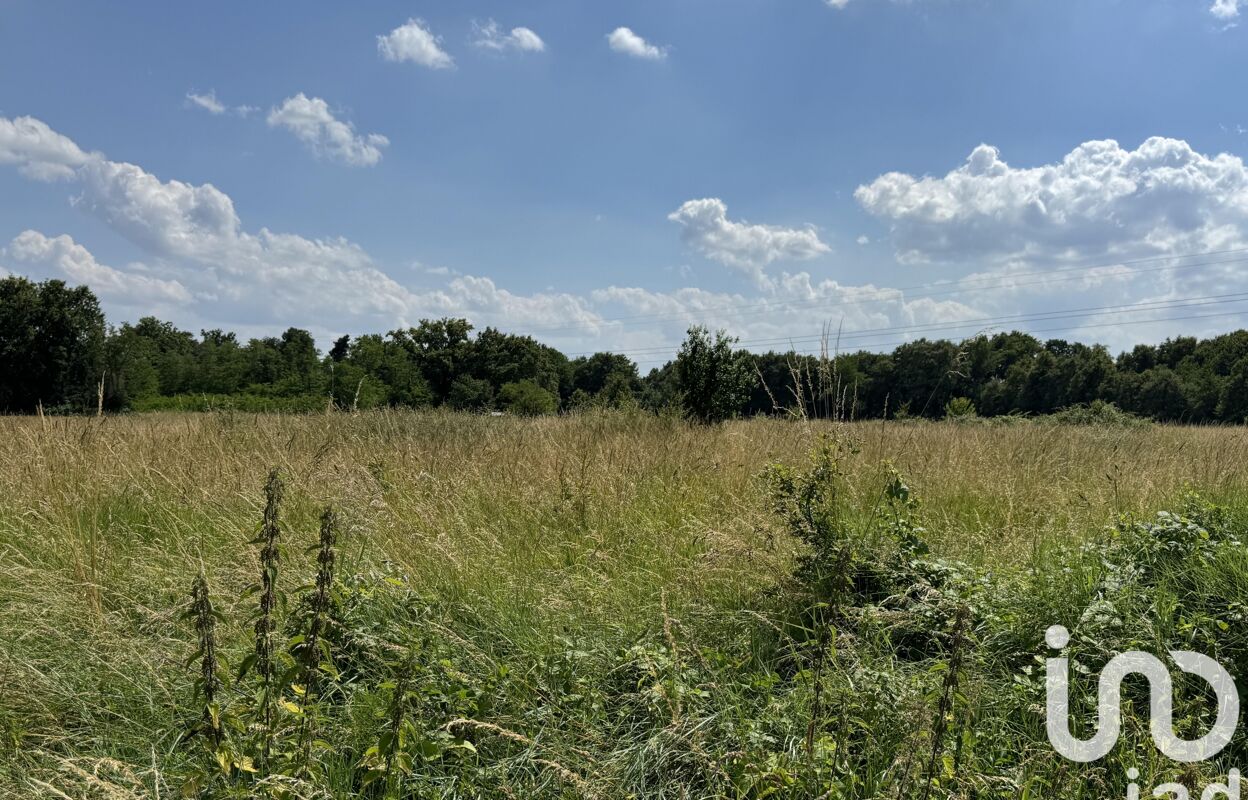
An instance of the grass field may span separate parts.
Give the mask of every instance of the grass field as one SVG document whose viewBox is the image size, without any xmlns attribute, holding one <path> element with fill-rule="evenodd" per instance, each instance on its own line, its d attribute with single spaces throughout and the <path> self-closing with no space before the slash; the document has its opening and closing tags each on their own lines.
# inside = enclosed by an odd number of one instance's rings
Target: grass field
<svg viewBox="0 0 1248 800">
<path fill-rule="evenodd" d="M 291 797 L 1126 797 L 1126 767 L 1139 767 L 1142 782 L 1179 778 L 1194 788 L 1248 759 L 1240 737 L 1216 763 L 1182 767 L 1159 758 L 1147 740 L 1147 713 L 1130 715 L 1124 740 L 1105 763 L 1077 768 L 1055 756 L 1044 737 L 1043 630 L 1058 621 L 1072 629 L 1074 658 L 1091 666 L 1130 644 L 1202 650 L 1248 670 L 1248 557 L 1238 543 L 1248 517 L 1248 433 L 1243 429 L 875 422 L 833 426 L 758 419 L 708 428 L 642 414 L 602 413 L 539 420 L 401 412 L 335 416 L 151 415 L 96 419 L 0 418 L 0 797 L 286 796 Z M 269 761 L 257 764 L 254 678 L 220 688 L 223 746 L 201 731 L 195 620 L 185 619 L 193 579 L 203 571 L 217 612 L 215 647 L 233 674 L 252 647 L 260 529 L 270 468 L 283 478 L 281 585 L 290 601 L 276 616 L 279 651 L 299 643 L 317 568 L 318 519 L 327 503 L 339 514 L 336 577 L 324 664 L 282 686 Z M 805 539 L 770 464 L 787 464 L 792 485 L 814 487 L 825 550 Z M 1200 691 L 1181 683 L 1176 715 L 1189 732 L 1202 724 Z M 809 459 L 822 446 L 825 470 Z"/>
</svg>

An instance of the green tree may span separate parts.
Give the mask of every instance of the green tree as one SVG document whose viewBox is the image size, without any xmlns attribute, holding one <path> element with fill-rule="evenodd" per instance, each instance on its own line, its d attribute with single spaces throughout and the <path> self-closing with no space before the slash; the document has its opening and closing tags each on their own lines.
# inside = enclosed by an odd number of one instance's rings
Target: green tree
<svg viewBox="0 0 1248 800">
<path fill-rule="evenodd" d="M 670 361 L 662 367 L 652 369 L 642 380 L 642 386 L 639 400 L 642 408 L 658 414 L 681 406 L 680 391 L 675 363 Z"/>
<path fill-rule="evenodd" d="M 1231 370 L 1223 389 L 1218 403 L 1217 412 L 1218 417 L 1225 421 L 1235 423 L 1243 423 L 1248 420 L 1248 355 L 1235 363 Z"/>
<path fill-rule="evenodd" d="M 137 400 L 159 395 L 160 388 L 158 376 L 154 367 L 151 342 L 137 333 L 133 327 L 126 325 L 108 335 L 104 348 L 106 407 L 112 410 L 121 410 L 129 407 Z"/>
<path fill-rule="evenodd" d="M 484 379 L 497 389 L 508 383 L 530 380 L 558 398 L 562 397 L 564 387 L 570 383 L 568 375 L 570 369 L 566 356 L 554 349 L 539 343 L 531 337 L 505 334 L 493 328 L 486 328 L 477 336 L 468 349 L 464 371 L 478 378 Z"/>
<path fill-rule="evenodd" d="M 201 331 L 201 339 L 195 351 L 195 359 L 191 385 L 193 391 L 214 394 L 233 394 L 244 388 L 244 354 L 234 333 L 214 329 Z"/>
<path fill-rule="evenodd" d="M 417 327 L 391 332 L 387 337 L 406 352 L 423 377 L 426 388 L 438 404 L 446 401 L 452 383 L 465 369 L 464 362 L 471 348 L 469 337 L 472 327 L 465 319 L 444 318 L 438 321 L 421 320 Z"/>
<path fill-rule="evenodd" d="M 336 363 L 345 360 L 350 350 L 350 342 L 351 340 L 349 335 L 344 335 L 335 340 L 329 354 L 330 359 Z"/>
<path fill-rule="evenodd" d="M 713 337 L 704 326 L 689 327 L 687 340 L 682 344 L 675 363 L 678 384 L 684 409 L 689 417 L 704 424 L 718 423 L 740 413 L 748 399 L 752 379 L 746 354 L 734 351 L 735 338 L 730 337 L 723 331 L 718 331 Z"/>
<path fill-rule="evenodd" d="M 384 398 L 379 401 L 392 406 L 420 407 L 434 403 L 434 396 L 427 381 L 418 364 L 419 354 L 413 350 L 405 332 L 392 332 L 385 337 L 375 334 L 359 336 L 351 343 L 346 363 L 361 370 L 363 374 L 384 389 Z M 352 377 L 338 378 L 341 392 L 354 394 L 359 378 L 355 378 L 355 385 L 351 384 Z M 365 388 L 372 388 L 366 383 Z"/>
<path fill-rule="evenodd" d="M 492 408 L 494 404 L 494 390 L 491 384 L 486 380 L 469 376 L 461 376 L 452 383 L 447 400 L 448 405 L 457 410 L 474 411 L 480 411 Z"/>
<path fill-rule="evenodd" d="M 1186 409 L 1186 400 L 1181 382 L 1175 372 L 1168 367 L 1160 366 L 1149 369 L 1142 374 L 1139 388 L 1132 407 L 1126 409 L 1155 419 L 1169 421 L 1182 419 Z"/>
<path fill-rule="evenodd" d="M 58 279 L 36 284 L 22 277 L 7 277 L 0 282 L 0 412 L 33 412 L 40 403 L 46 408 L 65 407 L 81 410 L 94 406 L 98 384 L 104 377 L 105 322 L 96 298 L 87 287 L 71 288 Z"/>
<path fill-rule="evenodd" d="M 976 408 L 973 402 L 968 398 L 959 396 L 951 399 L 945 406 L 945 417 L 949 419 L 972 418 L 977 416 Z"/>
<path fill-rule="evenodd" d="M 197 345 L 192 333 L 180 330 L 170 323 L 149 316 L 142 318 L 133 327 L 134 334 L 146 342 L 150 361 L 157 378 L 160 395 L 172 395 L 196 390 L 197 356 Z M 122 333 L 132 327 L 127 324 L 121 327 Z M 237 368 L 241 369 L 241 361 Z"/>
<path fill-rule="evenodd" d="M 308 331 L 290 327 L 282 335 L 278 348 L 283 363 L 282 378 L 289 388 L 285 393 L 314 393 L 321 388 L 320 360 L 314 339 Z"/>
<path fill-rule="evenodd" d="M 505 384 L 501 389 L 498 396 L 500 404 L 504 409 L 514 414 L 525 416 L 533 416 L 555 413 L 558 409 L 558 399 L 554 394 L 544 389 L 534 381 L 526 379 L 521 381 Z"/>
<path fill-rule="evenodd" d="M 945 405 L 953 395 L 954 387 L 953 380 L 958 347 L 950 342 L 921 339 L 900 346 L 893 352 L 893 365 L 891 403 L 894 408 L 908 407 L 911 413 L 921 416 L 939 416 Z"/>
<path fill-rule="evenodd" d="M 591 397 L 601 394 L 613 381 L 618 384 L 622 382 L 634 393 L 640 390 L 640 381 L 635 364 L 626 356 L 605 352 L 599 352 L 587 357 L 580 357 L 570 361 L 571 391 L 579 390 Z"/>
</svg>

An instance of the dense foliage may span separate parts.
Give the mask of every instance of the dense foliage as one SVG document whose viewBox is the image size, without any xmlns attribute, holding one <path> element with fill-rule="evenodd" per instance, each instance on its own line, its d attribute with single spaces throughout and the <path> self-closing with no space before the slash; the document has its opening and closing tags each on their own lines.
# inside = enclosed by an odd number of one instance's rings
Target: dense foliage
<svg viewBox="0 0 1248 800">
<path fill-rule="evenodd" d="M 440 406 L 468 410 L 540 414 L 586 406 L 682 408 L 689 417 L 709 423 L 735 416 L 782 413 L 841 418 L 1039 415 L 1100 402 L 1143 417 L 1167 421 L 1243 423 L 1248 416 L 1248 331 L 1241 330 L 1204 340 L 1179 336 L 1156 346 L 1141 345 L 1114 358 L 1104 347 L 1009 332 L 957 342 L 920 339 L 886 353 L 862 351 L 826 357 L 774 352 L 759 354 L 734 349 L 734 340 L 696 326 L 673 361 L 643 377 L 627 356 L 605 352 L 572 359 L 534 339 L 487 328 L 477 333 L 464 319 L 423 320 L 413 328 L 339 338 L 323 356 L 309 332 L 292 327 L 279 336 L 242 340 L 226 330 L 204 330 L 197 336 L 151 316 L 110 329 L 89 289 L 9 277 L 0 282 L 0 412 L 125 410 L 229 408 L 254 411 L 309 411 L 334 406 L 347 409 Z"/>
</svg>

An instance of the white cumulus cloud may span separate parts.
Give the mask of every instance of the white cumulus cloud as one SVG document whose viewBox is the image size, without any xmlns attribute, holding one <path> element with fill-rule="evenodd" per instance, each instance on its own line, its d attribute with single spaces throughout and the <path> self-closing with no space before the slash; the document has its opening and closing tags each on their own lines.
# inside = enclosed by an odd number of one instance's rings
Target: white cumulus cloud
<svg viewBox="0 0 1248 800">
<path fill-rule="evenodd" d="M 1147 314 L 1047 318 L 1058 308 L 1106 306 L 1248 291 L 1248 273 L 1231 261 L 1196 271 L 1139 273 L 1106 259 L 1102 269 L 1039 273 L 1023 259 L 1002 264 L 966 261 L 975 274 L 961 281 L 907 290 L 839 282 L 801 272 L 762 275 L 768 261 L 809 258 L 828 251 L 815 232 L 730 220 L 721 200 L 688 202 L 673 214 L 697 249 L 760 278 L 748 292 L 715 292 L 694 286 L 663 291 L 618 284 L 584 292 L 512 292 L 488 276 L 403 269 L 404 283 L 389 276 L 360 245 L 342 238 L 313 238 L 245 224 L 228 194 L 215 186 L 162 179 L 139 166 L 88 153 L 38 120 L 0 120 L 0 131 L 25 130 L 2 139 L 6 162 L 37 178 L 31 164 L 52 164 L 58 177 L 74 180 L 75 207 L 101 221 L 141 252 L 141 261 L 110 268 L 72 238 L 25 231 L 0 256 L 9 271 L 86 283 L 97 291 L 113 322 L 154 313 L 189 329 L 225 327 L 245 335 L 268 335 L 289 325 L 307 327 L 325 345 L 332 334 L 388 331 L 427 318 L 466 316 L 478 329 L 488 325 L 535 336 L 567 352 L 603 349 L 628 352 L 646 368 L 671 358 L 690 322 L 726 328 L 752 349 L 818 349 L 818 335 L 825 322 L 841 331 L 840 348 L 885 347 L 923 335 L 959 338 L 990 329 L 1033 328 L 1040 334 L 1105 341 L 1115 348 L 1180 332 L 1207 335 L 1229 326 L 1225 316 L 1175 324 L 1163 308 Z M 874 197 L 876 210 L 892 222 L 894 238 L 908 232 L 929 259 L 969 253 L 1032 252 L 1066 252 L 1072 231 L 1089 225 L 1103 241 L 1107 218 L 1134 213 L 1182 229 L 1172 210 L 1185 197 L 1228 242 L 1248 240 L 1243 214 L 1243 164 L 1227 155 L 1210 158 L 1189 153 L 1169 140 L 1152 140 L 1124 157 L 1106 145 L 1096 163 L 1047 178 L 1007 166 L 996 153 L 979 153 L 965 169 L 974 190 L 900 188 Z M 960 227 L 969 219 L 981 235 L 1006 237 L 1005 247 L 952 247 L 967 238 L 942 226 Z M 1079 202 L 1045 197 L 1046 212 L 1032 218 L 1034 184 Z M 1040 311 L 1049 315 L 1040 323 L 985 322 L 991 318 Z M 986 176 L 996 176 L 996 200 L 971 203 Z M 1133 181 L 1150 200 L 1123 207 L 1124 181 Z M 1131 240 L 1132 229 L 1114 234 L 1114 242 Z"/>
<path fill-rule="evenodd" d="M 25 266 L 50 268 L 54 275 L 76 285 L 87 285 L 102 298 L 116 300 L 128 306 L 153 306 L 184 305 L 192 301 L 192 296 L 188 289 L 176 280 L 167 280 L 132 270 L 124 271 L 100 264 L 88 250 L 65 234 L 50 238 L 37 231 L 27 230 L 17 236 L 6 249 L 10 257 Z"/>
<path fill-rule="evenodd" d="M 630 28 L 621 26 L 616 29 L 606 36 L 609 45 L 612 50 L 632 57 L 650 60 L 663 60 L 666 56 L 666 49 L 649 43 L 645 39 L 633 32 Z"/>
<path fill-rule="evenodd" d="M 504 32 L 495 20 L 491 19 L 484 24 L 474 23 L 475 37 L 474 45 L 488 50 L 501 51 L 512 50 L 522 52 L 544 52 L 545 43 L 536 32 L 526 27 L 516 27 Z"/>
<path fill-rule="evenodd" d="M 253 233 L 244 230 L 230 197 L 210 184 L 196 186 L 178 181 L 163 181 L 135 165 L 102 160 L 90 162 L 82 171 L 83 193 L 78 204 L 157 259 L 176 266 L 182 279 L 220 300 L 248 309 L 260 319 L 293 315 L 304 317 L 331 310 L 342 317 L 404 318 L 410 293 L 375 267 L 363 249 L 343 239 L 313 239 L 261 229 Z"/>
<path fill-rule="evenodd" d="M 1210 13 L 1217 18 L 1225 21 L 1229 21 L 1239 16 L 1240 12 L 1240 0 L 1215 0 L 1209 10 Z"/>
<path fill-rule="evenodd" d="M 246 231 L 229 196 L 211 184 L 194 185 L 175 180 L 164 181 L 135 164 L 111 161 L 98 154 L 83 155 L 74 143 L 34 119 L 17 127 L 39 133 L 22 139 L 28 146 L 17 149 L 19 170 L 48 156 L 40 141 L 58 142 L 57 153 L 78 154 L 61 158 L 62 176 L 79 181 L 81 192 L 73 199 L 76 207 L 95 216 L 138 247 L 151 259 L 144 270 L 128 269 L 126 278 L 98 263 L 68 237 L 48 238 L 35 233 L 22 238 L 9 249 L 31 264 L 52 265 L 75 280 L 83 280 L 120 300 L 118 292 L 160 294 L 167 302 L 186 298 L 176 286 L 180 285 L 196 299 L 194 312 L 220 325 L 234 319 L 255 326 L 290 320 L 336 319 L 336 324 L 385 329 L 421 313 L 422 299 L 379 270 L 361 247 L 341 238 L 316 239 L 264 229 Z M 0 118 L 0 132 L 22 122 Z M 72 170 L 64 162 L 83 162 Z"/>
<path fill-rule="evenodd" d="M 441 48 L 441 39 L 430 31 L 422 20 L 413 18 L 386 35 L 377 37 L 379 53 L 388 61 L 401 62 L 408 61 L 434 69 L 446 69 L 455 66 L 452 57 Z"/>
<path fill-rule="evenodd" d="M 73 177 L 75 169 L 85 163 L 91 157 L 79 148 L 72 140 L 52 130 L 40 120 L 27 116 L 11 119 L 0 118 L 0 164 L 16 165 L 20 173 L 27 177 L 42 181 L 65 180 Z"/>
<path fill-rule="evenodd" d="M 1019 169 L 1005 162 L 996 147 L 977 146 L 962 166 L 941 177 L 889 173 L 857 189 L 854 196 L 869 213 L 891 223 L 893 240 L 900 258 L 905 261 L 1040 260 L 1134 257 L 1214 251 L 1248 244 L 1248 169 L 1241 158 L 1229 154 L 1203 155 L 1181 140 L 1153 137 L 1132 151 L 1111 140 L 1084 142 L 1057 163 Z"/>
<path fill-rule="evenodd" d="M 325 100 L 300 93 L 285 100 L 282 105 L 271 110 L 267 118 L 268 126 L 286 128 L 319 156 L 323 156 L 342 163 L 354 166 L 373 166 L 382 159 L 381 149 L 389 145 L 387 137 L 379 134 L 357 135 L 352 124 L 335 118 Z"/>
<path fill-rule="evenodd" d="M 682 238 L 706 256 L 725 264 L 742 270 L 761 280 L 763 267 L 777 260 L 806 260 L 830 252 L 830 248 L 820 240 L 816 231 L 811 228 L 798 229 L 728 220 L 726 203 L 716 197 L 686 201 L 679 209 L 669 214 L 668 219 L 682 225 Z"/>
</svg>

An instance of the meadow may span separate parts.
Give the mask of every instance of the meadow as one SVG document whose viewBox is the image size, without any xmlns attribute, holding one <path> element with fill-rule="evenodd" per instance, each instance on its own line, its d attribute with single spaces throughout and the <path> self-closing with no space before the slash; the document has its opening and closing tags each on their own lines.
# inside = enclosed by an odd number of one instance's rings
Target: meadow
<svg viewBox="0 0 1248 800">
<path fill-rule="evenodd" d="M 94 418 L 0 417 L 0 796 L 64 798 L 271 797 L 730 798 L 1126 797 L 1127 768 L 1140 769 L 1140 783 L 1177 779 L 1194 788 L 1248 763 L 1242 733 L 1216 762 L 1182 766 L 1158 757 L 1147 737 L 1147 711 L 1129 713 L 1123 741 L 1104 762 L 1080 767 L 1058 758 L 1044 737 L 1044 628 L 1059 622 L 1072 630 L 1071 657 L 1090 672 L 1120 648 L 1197 649 L 1248 670 L 1248 550 L 1248 430 L 1236 427 L 1068 425 L 1021 421 L 811 423 L 761 418 L 708 427 L 641 412 L 594 412 L 533 418 L 397 411 L 297 416 L 161 413 Z M 269 691 L 258 691 L 254 653 L 266 503 L 280 513 Z M 1188 733 L 1208 723 L 1200 688 L 1178 681 L 1177 718 Z M 202 574 L 212 615 L 192 605 L 192 586 Z M 283 488 L 279 503 L 264 494 L 273 469 Z"/>
</svg>

